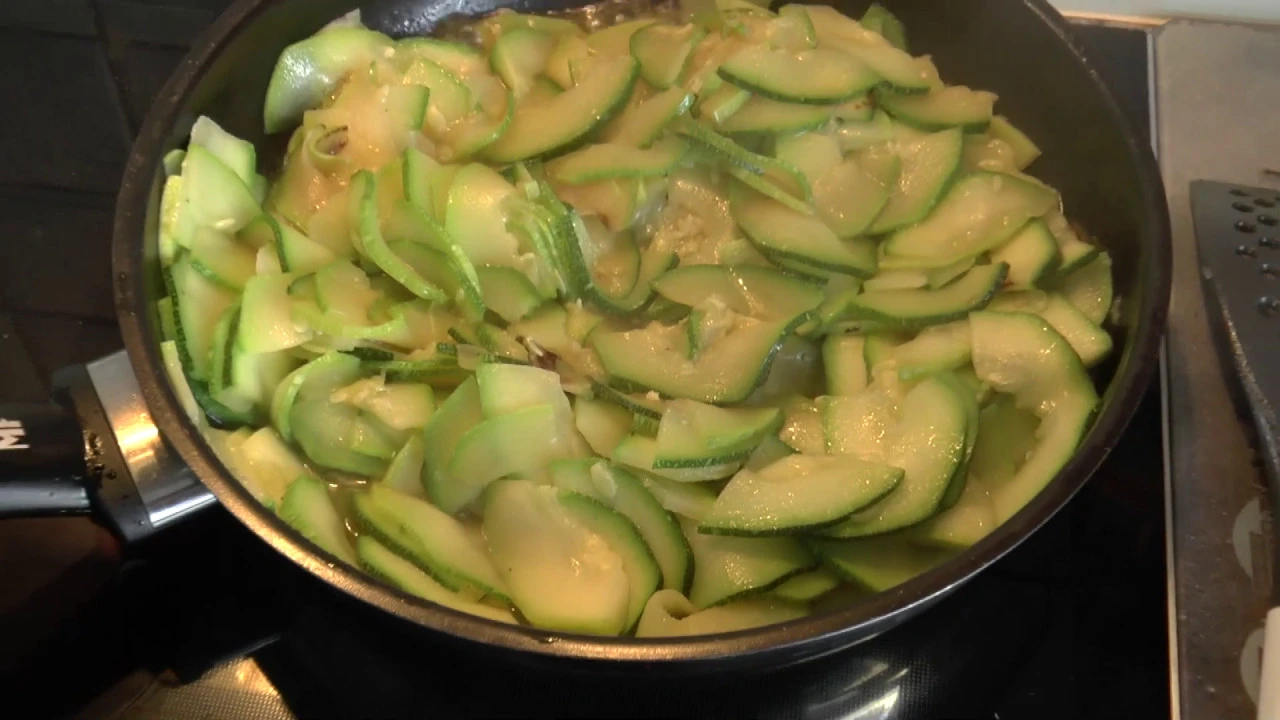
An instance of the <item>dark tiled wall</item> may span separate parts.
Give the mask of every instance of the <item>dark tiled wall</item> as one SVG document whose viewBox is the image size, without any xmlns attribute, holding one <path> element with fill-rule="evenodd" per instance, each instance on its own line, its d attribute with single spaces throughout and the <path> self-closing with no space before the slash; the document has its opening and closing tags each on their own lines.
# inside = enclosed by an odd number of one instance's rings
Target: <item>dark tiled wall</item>
<svg viewBox="0 0 1280 720">
<path fill-rule="evenodd" d="M 0 68 L 0 94 L 7 110 L 0 117 L 0 400 L 39 400 L 46 397 L 48 375 L 63 365 L 90 360 L 120 348 L 110 284 L 110 237 L 114 200 L 133 136 L 155 94 L 196 37 L 231 0 L 0 0 Z"/>
</svg>

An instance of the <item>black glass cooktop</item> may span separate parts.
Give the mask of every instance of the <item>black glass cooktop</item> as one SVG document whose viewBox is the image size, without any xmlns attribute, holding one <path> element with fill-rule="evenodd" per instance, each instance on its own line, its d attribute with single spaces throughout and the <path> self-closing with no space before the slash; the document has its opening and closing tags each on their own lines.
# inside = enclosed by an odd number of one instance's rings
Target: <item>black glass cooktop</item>
<svg viewBox="0 0 1280 720">
<path fill-rule="evenodd" d="M 89 533 L 88 556 L 113 569 L 117 550 L 73 521 L 33 523 L 0 522 L 0 576 L 9 578 L 10 594 L 0 594 L 0 694 L 7 710 L 31 708 L 13 717 L 158 718 L 609 717 L 846 718 L 863 720 L 1169 718 L 1166 625 L 1162 452 L 1158 393 L 1151 392 L 1131 428 L 1100 473 L 1065 510 L 1019 549 L 924 616 L 855 649 L 805 665 L 767 674 L 700 677 L 686 682 L 648 676 L 608 677 L 553 674 L 529 666 L 505 664 L 438 638 L 406 634 L 307 578 L 216 509 L 127 553 L 120 569 L 78 580 L 79 564 L 33 590 L 12 590 L 42 570 L 42 548 L 55 548 L 72 535 Z M 66 364 L 90 360 L 119 347 L 109 283 L 109 238 L 113 198 L 131 138 L 152 98 L 194 37 L 227 0 L 2 0 L 0 18 L 0 96 L 8 99 L 0 123 L 0 399 L 41 399 L 49 373 Z M 1090 56 L 1145 135 L 1149 127 L 1147 36 L 1141 30 L 1080 26 Z"/>
</svg>

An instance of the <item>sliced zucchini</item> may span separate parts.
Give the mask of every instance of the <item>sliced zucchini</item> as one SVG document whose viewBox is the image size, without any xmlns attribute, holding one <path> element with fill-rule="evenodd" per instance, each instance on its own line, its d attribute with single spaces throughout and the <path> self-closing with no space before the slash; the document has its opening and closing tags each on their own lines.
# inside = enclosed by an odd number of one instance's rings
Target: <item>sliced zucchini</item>
<svg viewBox="0 0 1280 720">
<path fill-rule="evenodd" d="M 620 558 L 628 579 L 630 597 L 622 632 L 630 632 L 639 620 L 645 605 L 651 595 L 663 586 L 663 574 L 653 553 L 636 527 L 628 518 L 595 498 L 568 490 L 559 490 L 558 501 L 571 518 L 587 530 L 602 539 L 613 552 Z"/>
<path fill-rule="evenodd" d="M 780 585 L 771 592 L 773 596 L 793 602 L 806 603 L 836 588 L 842 582 L 842 578 L 826 568 L 820 568 L 794 577 Z"/>
<path fill-rule="evenodd" d="M 765 435 L 776 432 L 782 422 L 782 411 L 776 408 L 721 408 L 689 400 L 677 399 L 669 403 L 660 423 L 653 468 L 696 468 L 726 464 L 745 460 L 755 449 Z"/>
<path fill-rule="evenodd" d="M 354 494 L 352 506 L 363 530 L 416 565 L 451 591 L 473 598 L 492 596 L 504 602 L 509 601 L 508 593 L 501 578 L 478 538 L 466 529 L 462 523 L 423 500 L 396 491 L 380 483 L 370 484 L 367 491 Z"/>
<path fill-rule="evenodd" d="M 857 335 L 831 335 L 824 340 L 822 350 L 827 392 L 831 395 L 849 395 L 864 389 L 867 385 L 869 377 L 869 369 L 864 355 L 865 337 Z"/>
<path fill-rule="evenodd" d="M 556 36 L 568 35 L 577 37 L 583 35 L 583 31 L 573 20 L 561 17 L 516 12 L 508 8 L 500 8 L 481 19 L 477 28 L 482 42 L 485 47 L 493 48 L 505 34 L 521 29 L 533 30 Z"/>
<path fill-rule="evenodd" d="M 846 396 L 829 396 L 818 399 L 811 423 L 817 423 L 817 427 L 810 431 L 817 433 L 817 451 L 838 455 L 851 455 L 875 461 L 885 461 L 888 457 L 894 434 L 893 429 L 900 419 L 900 395 L 884 383 L 876 383 L 857 393 Z"/>
<path fill-rule="evenodd" d="M 1073 231 L 1063 235 L 1057 235 L 1060 257 L 1057 272 L 1054 279 L 1064 278 L 1094 261 L 1100 253 L 1099 249 L 1079 239 Z"/>
<path fill-rule="evenodd" d="M 638 149 L 629 145 L 615 144 L 594 144 L 568 154 L 549 164 L 548 169 L 551 176 L 564 183 L 579 184 L 618 178 L 633 178 L 668 175 L 685 156 L 687 144 L 679 139 L 673 138 L 658 142 L 648 149 Z"/>
<path fill-rule="evenodd" d="M 870 31 L 878 33 L 886 39 L 897 49 L 907 51 L 907 45 L 905 29 L 900 20 L 884 7 L 878 3 L 872 3 L 864 14 L 860 21 L 861 25 Z"/>
<path fill-rule="evenodd" d="M 571 407 L 562 389 L 560 376 L 555 372 L 539 368 L 499 363 L 484 363 L 477 368 L 476 375 L 480 393 L 480 401 L 485 417 L 493 418 L 538 406 L 550 406 L 555 410 L 560 429 L 568 437 L 573 423 Z"/>
<path fill-rule="evenodd" d="M 504 32 L 493 45 L 490 60 L 493 70 L 519 100 L 531 91 L 536 77 L 543 72 L 556 42 L 555 34 L 531 28 L 516 27 Z"/>
<path fill-rule="evenodd" d="M 1002 140 L 1013 149 L 1013 164 L 1019 170 L 1024 170 L 1034 162 L 1041 154 L 1040 148 L 1026 135 L 1002 115 L 994 115 L 991 120 L 988 130 L 992 137 Z"/>
<path fill-rule="evenodd" d="M 578 185 L 559 185 L 555 191 L 560 199 L 574 210 L 579 217 L 569 219 L 573 223 L 585 221 L 589 224 L 581 230 L 606 230 L 611 233 L 620 233 L 631 228 L 638 218 L 644 186 L 639 179 L 625 178 L 616 178 Z M 573 239 L 590 241 L 592 233 L 585 235 L 575 227 L 575 232 L 567 235 L 563 239 Z M 591 227 L 593 219 L 604 227 Z M 592 257 L 592 252 L 586 251 L 586 258 Z"/>
<path fill-rule="evenodd" d="M 919 523 L 937 512 L 952 479 L 965 457 L 969 418 L 965 403 L 951 384 L 933 376 L 913 387 L 902 400 L 898 422 L 893 426 L 889 442 L 879 437 L 880 451 L 885 462 L 904 471 L 902 481 L 891 495 L 826 531 L 834 537 L 850 537 L 881 534 Z M 837 435 L 844 429 L 837 426 Z"/>
<path fill-rule="evenodd" d="M 384 224 L 384 231 L 391 240 L 388 245 L 396 245 L 394 251 L 425 278 L 429 277 L 447 292 L 464 317 L 475 320 L 483 316 L 485 307 L 475 267 L 460 244 L 439 224 L 418 206 L 410 201 L 392 202 L 392 210 Z M 407 251 L 407 243 L 413 243 L 416 251 Z"/>
<path fill-rule="evenodd" d="M 378 204 L 378 177 L 369 171 L 361 171 L 352 178 L 351 197 L 357 208 L 353 214 L 356 222 L 354 237 L 358 240 L 360 250 L 381 270 L 414 295 L 427 301 L 439 301 L 448 299 L 442 289 L 426 279 L 410 264 L 390 250 L 383 236 Z"/>
<path fill-rule="evenodd" d="M 623 407 L 601 400 L 579 397 L 574 401 L 574 411 L 575 425 L 595 453 L 603 457 L 609 457 L 619 442 L 630 433 L 633 422 L 633 414 Z"/>
<path fill-rule="evenodd" d="M 509 229 L 507 207 L 517 195 L 516 189 L 500 175 L 485 165 L 471 162 L 458 170 L 448 194 L 448 204 L 444 226 L 449 235 L 475 267 L 487 265 L 510 266 L 518 253 L 519 240 Z"/>
<path fill-rule="evenodd" d="M 700 611 L 678 591 L 668 589 L 657 592 L 649 600 L 635 632 L 638 637 L 671 637 L 716 634 L 750 629 L 794 620 L 807 615 L 807 608 L 800 602 L 774 597 L 753 597 Z"/>
<path fill-rule="evenodd" d="M 745 463 L 744 468 L 751 471 L 759 471 L 772 464 L 794 454 L 794 450 L 780 439 L 775 433 L 764 437 Z"/>
<path fill-rule="evenodd" d="M 440 160 L 447 162 L 456 162 L 474 157 L 483 152 L 512 127 L 517 108 L 514 96 L 493 76 L 477 76 L 481 90 L 493 93 L 506 92 L 486 102 L 482 98 L 480 110 L 448 125 L 427 125 L 426 131 L 436 142 L 435 153 Z"/>
<path fill-rule="evenodd" d="M 800 134 L 777 138 L 774 142 L 774 157 L 795 167 L 803 174 L 811 185 L 831 169 L 840 164 L 842 155 L 839 143 L 830 134 L 819 132 L 806 132 Z"/>
<path fill-rule="evenodd" d="M 666 510 L 678 516 L 697 521 L 707 513 L 714 502 L 716 494 L 712 488 L 701 484 L 679 482 L 629 466 L 626 471 L 633 473 Z"/>
<path fill-rule="evenodd" d="M 360 361 L 353 356 L 338 352 L 331 352 L 314 359 L 289 374 L 274 390 L 270 410 L 272 422 L 285 441 L 293 441 L 292 420 L 294 406 L 299 399 L 318 398 L 327 398 L 329 393 L 356 380 L 360 372 Z"/>
<path fill-rule="evenodd" d="M 1012 396 L 1001 395 L 980 412 L 978 437 L 967 471 L 968 479 L 957 502 L 951 507 L 912 530 L 913 541 L 941 547 L 966 548 L 980 541 L 999 524 L 989 487 L 1004 485 L 1010 480 L 1035 447 L 1039 418 L 1032 413 L 1017 407 Z"/>
<path fill-rule="evenodd" d="M 781 101 L 823 105 L 842 103 L 863 94 L 882 80 L 873 70 L 849 55 L 835 50 L 820 48 L 795 53 L 787 50 L 774 50 L 761 45 L 747 45 L 730 56 L 718 69 L 722 78 L 751 92 Z"/>
<path fill-rule="evenodd" d="M 839 541 L 826 540 L 811 542 L 808 547 L 830 568 L 843 578 L 873 592 L 884 592 L 904 583 L 939 565 L 951 556 L 950 552 L 942 549 L 921 547 L 910 543 L 908 539 L 897 535 L 880 538 L 863 538 Z"/>
<path fill-rule="evenodd" d="M 534 80 L 531 88 L 524 98 L 524 102 L 531 104 L 539 104 L 547 101 L 562 93 L 563 89 L 554 81 L 544 75 L 539 75 Z"/>
<path fill-rule="evenodd" d="M 972 347 L 970 330 L 966 319 L 955 322 L 924 328 L 915 338 L 893 348 L 889 356 L 897 366 L 899 378 L 905 383 L 924 376 L 958 369 L 970 363 Z"/>
<path fill-rule="evenodd" d="M 448 465 L 447 476 L 452 482 L 427 489 L 436 505 L 449 512 L 457 512 L 471 504 L 489 484 L 505 476 L 537 474 L 552 460 L 568 457 L 571 451 L 561 431 L 556 409 L 549 405 L 539 405 L 488 418 L 476 425 L 460 437 Z"/>
<path fill-rule="evenodd" d="M 793 318 L 813 310 L 823 301 L 822 288 L 769 268 L 751 265 L 690 265 L 669 270 L 653 282 L 653 287 L 662 296 L 676 303 L 700 310 L 711 310 L 721 307 L 742 315 L 763 319 Z"/>
<path fill-rule="evenodd" d="M 626 564 L 605 538 L 583 525 L 561 501 L 561 491 L 524 481 L 506 480 L 494 484 L 485 494 L 483 530 L 487 546 L 518 610 L 532 624 L 546 629 L 617 636 L 627 629 L 632 592 Z"/>
<path fill-rule="evenodd" d="M 913 543 L 933 547 L 962 549 L 970 547 L 985 538 L 997 525 L 994 506 L 985 486 L 975 481 L 974 477 L 969 475 L 955 503 L 933 517 L 909 530 Z"/>
<path fill-rule="evenodd" d="M 193 424 L 202 429 L 206 426 L 205 417 L 198 404 L 183 368 L 180 354 L 177 343 L 172 340 L 167 340 L 161 343 L 161 353 L 165 364 L 166 374 L 184 410 Z"/>
<path fill-rule="evenodd" d="M 545 72 L 547 77 L 559 86 L 562 90 L 572 88 L 575 84 L 575 78 L 572 67 L 585 67 L 589 62 L 592 55 L 591 48 L 582 36 L 565 34 L 560 36 L 548 59 Z"/>
<path fill-rule="evenodd" d="M 334 403 L 323 397 L 303 397 L 294 406 L 290 418 L 290 425 L 294 439 L 309 458 L 317 464 L 328 468 L 369 478 L 380 477 L 385 473 L 387 462 L 394 456 L 397 446 L 374 422 L 363 417 L 356 409 L 346 405 Z"/>
<path fill-rule="evenodd" d="M 589 48 L 597 55 L 605 57 L 614 56 L 628 56 L 631 51 L 631 41 L 635 34 L 656 22 L 655 18 L 648 17 L 617 22 L 587 35 L 586 40 Z"/>
<path fill-rule="evenodd" d="M 256 176 L 256 152 L 253 144 L 228 133 L 212 119 L 202 115 L 195 120 L 190 133 L 190 144 L 200 146 L 209 151 L 225 165 L 236 173 L 243 183 L 250 185 Z"/>
<path fill-rule="evenodd" d="M 413 434 L 395 454 L 379 482 L 396 491 L 412 497 L 426 499 L 425 490 L 421 481 L 421 477 L 425 459 L 425 446 L 421 434 Z"/>
<path fill-rule="evenodd" d="M 390 55 L 394 43 L 386 36 L 362 27 L 335 27 L 288 46 L 278 58 L 268 86 L 263 112 L 265 132 L 272 133 L 283 131 L 301 118 L 304 111 L 317 107 L 334 92 L 341 80 L 350 72 L 361 66 L 367 66 L 372 60 Z"/>
<path fill-rule="evenodd" d="M 980 421 L 980 406 L 971 381 L 967 379 L 963 380 L 954 372 L 939 373 L 936 377 L 952 387 L 953 393 L 962 405 L 967 418 L 962 459 L 957 466 L 947 487 L 940 506 L 942 510 L 949 509 L 957 503 L 967 486 L 969 464 L 976 444 Z"/>
<path fill-rule="evenodd" d="M 798 133 L 816 129 L 824 125 L 831 117 L 830 108 L 823 106 L 779 101 L 761 96 L 750 96 L 736 111 L 717 125 L 720 131 L 728 133 L 775 133 L 779 134 Z"/>
<path fill-rule="evenodd" d="M 606 142 L 637 147 L 645 147 L 655 141 L 671 122 L 677 117 L 687 112 L 693 103 L 694 95 L 677 86 L 660 92 L 632 107 L 627 108 L 608 128 L 602 138 Z"/>
<path fill-rule="evenodd" d="M 963 166 L 965 172 L 972 172 L 982 170 L 997 172 L 1013 173 L 1017 171 L 1013 161 L 1013 150 L 1002 140 L 996 139 L 985 133 L 978 134 L 967 134 L 965 140 Z"/>
<path fill-rule="evenodd" d="M 739 110 L 743 107 L 752 96 L 748 90 L 731 84 L 722 84 L 717 88 L 699 97 L 694 109 L 697 116 L 713 124 L 718 125 L 725 123 Z"/>
<path fill-rule="evenodd" d="M 731 197 L 733 215 L 746 235 L 767 256 L 776 256 L 797 260 L 822 269 L 862 277 L 870 277 L 875 271 L 875 251 L 867 244 L 842 242 L 819 218 L 804 215 L 770 198 L 743 188 L 736 188 Z"/>
<path fill-rule="evenodd" d="M 739 317 L 734 327 L 717 342 L 702 351 L 696 361 L 689 360 L 685 346 L 687 335 L 682 328 L 671 330 L 662 326 L 651 326 L 641 330 L 593 333 L 590 339 L 604 367 L 612 378 L 641 386 L 669 396 L 711 403 L 741 402 L 765 380 L 779 345 L 803 318 L 762 321 Z"/>
<path fill-rule="evenodd" d="M 242 442 L 227 446 L 227 451 L 235 455 L 236 476 L 259 501 L 271 508 L 279 508 L 287 491 L 293 481 L 302 475 L 315 476 L 282 440 L 275 430 L 268 427 L 259 429 L 246 436 Z M 249 433 L 247 428 L 237 432 Z"/>
<path fill-rule="evenodd" d="M 639 250 L 629 233 L 622 233 L 614 238 L 613 246 L 596 255 L 590 271 L 591 279 L 588 296 L 605 311 L 621 314 L 630 311 L 631 307 L 623 304 L 632 290 L 636 290 L 637 284 L 650 282 L 650 278 L 640 279 L 640 265 L 644 263 Z M 649 290 L 643 290 L 644 295 L 648 296 Z"/>
<path fill-rule="evenodd" d="M 471 88 L 453 72 L 436 62 L 425 57 L 417 56 L 407 59 L 399 79 L 401 83 L 424 87 L 429 90 L 428 105 L 425 120 L 427 126 L 447 125 L 459 121 L 478 109 L 478 98 L 474 97 Z"/>
<path fill-rule="evenodd" d="M 819 215 L 840 239 L 854 238 L 865 232 L 884 209 L 896 184 L 901 162 L 895 155 L 885 155 L 889 164 L 876 167 L 873 160 L 864 161 L 851 157 L 827 171 L 813 183 L 814 205 Z"/>
<path fill-rule="evenodd" d="M 210 151 L 198 145 L 191 145 L 184 159 L 182 169 L 182 187 L 185 197 L 185 206 L 196 224 L 224 233 L 233 234 L 240 231 L 261 214 L 262 209 L 243 180 L 229 167 Z"/>
<path fill-rule="evenodd" d="M 1040 279 L 1052 273 L 1059 259 L 1058 244 L 1042 221 L 1033 220 L 1004 245 L 990 253 L 992 263 L 1003 262 L 1009 265 L 1009 272 L 1006 280 L 1011 289 L 1025 289 L 1036 286 Z"/>
<path fill-rule="evenodd" d="M 465 501 L 461 502 L 453 498 L 452 488 L 459 483 L 450 475 L 450 464 L 461 439 L 483 420 L 478 385 L 473 374 L 465 380 L 440 406 L 424 429 L 425 454 L 426 458 L 422 477 L 423 485 L 430 500 L 439 507 L 446 510 L 445 503 L 465 505 Z"/>
<path fill-rule="evenodd" d="M 960 279 L 940 289 L 886 290 L 867 291 L 853 299 L 848 312 L 855 317 L 875 320 L 896 327 L 921 327 L 951 322 L 986 306 L 1003 284 L 1007 271 L 1006 264 L 976 266 Z"/>
<path fill-rule="evenodd" d="M 844 152 L 854 152 L 863 150 L 887 143 L 895 139 L 895 125 L 882 110 L 877 109 L 865 120 L 860 119 L 846 120 L 836 126 L 834 134 Z"/>
<path fill-rule="evenodd" d="M 784 405 L 784 424 L 779 433 L 780 439 L 788 446 L 800 454 L 823 454 L 826 450 L 824 439 L 824 423 L 818 406 L 806 398 L 800 397 Z"/>
<path fill-rule="evenodd" d="M 882 90 L 876 93 L 877 103 L 892 117 L 922 130 L 935 131 L 956 127 L 968 132 L 984 130 L 991 123 L 996 96 L 990 92 L 972 90 L 963 86 L 949 86 L 924 94 L 905 94 Z"/>
<path fill-rule="evenodd" d="M 681 523 L 693 552 L 694 562 L 694 576 L 689 595 L 690 601 L 699 608 L 713 607 L 769 591 L 794 576 L 815 568 L 818 562 L 794 539 L 784 537 L 762 538 L 745 538 L 702 534 L 692 522 L 686 520 Z"/>
<path fill-rule="evenodd" d="M 661 90 L 669 88 L 677 82 L 683 73 L 694 47 L 705 35 L 705 31 L 700 25 L 688 24 L 677 26 L 655 23 L 638 30 L 630 39 L 630 51 L 638 62 L 640 76 L 653 87 Z"/>
<path fill-rule="evenodd" d="M 740 460 L 721 465 L 706 465 L 698 467 L 680 468 L 655 468 L 657 449 L 656 439 L 650 437 L 632 434 L 627 436 L 615 446 L 611 458 L 615 463 L 639 470 L 678 483 L 695 483 L 719 480 L 733 475 L 743 465 Z"/>
<path fill-rule="evenodd" d="M 605 385 L 598 383 L 593 383 L 593 392 L 600 399 L 611 404 L 617 405 L 637 415 L 648 417 L 656 421 L 660 420 L 666 408 L 666 402 L 657 397 L 656 393 L 628 395 Z"/>
<path fill-rule="evenodd" d="M 920 267 L 938 268 L 997 247 L 1008 240 L 1023 227 L 1028 220 L 1042 216 L 1057 205 L 1057 193 L 1042 185 L 1003 174 L 981 172 L 960 179 L 928 217 L 917 225 L 897 231 L 884 242 L 885 255 L 912 261 Z"/>
<path fill-rule="evenodd" d="M 900 147 L 901 171 L 884 208 L 868 229 L 871 234 L 884 234 L 916 223 L 928 216 L 950 184 L 960 166 L 963 153 L 963 134 L 955 129 L 929 135 L 916 141 L 903 143 Z"/>
<path fill-rule="evenodd" d="M 628 518 L 635 526 L 652 552 L 662 572 L 662 587 L 684 593 L 691 579 L 692 558 L 690 549 L 677 520 L 668 512 L 640 478 L 625 469 L 594 459 L 578 460 L 555 461 L 550 468 L 552 482 L 558 487 L 596 498 Z"/>
<path fill-rule="evenodd" d="M 835 8 L 818 5 L 805 5 L 816 31 L 820 47 L 834 48 L 850 54 L 868 66 L 891 87 L 904 92 L 918 92 L 930 89 L 939 84 L 937 69 L 928 58 L 915 58 L 890 43 L 885 37 L 861 25 Z"/>
<path fill-rule="evenodd" d="M 674 130 L 693 141 L 695 148 L 722 160 L 729 168 L 731 174 L 757 191 L 801 213 L 813 212 L 808 204 L 812 199 L 812 190 L 803 174 L 795 166 L 747 150 L 733 141 L 688 118 L 680 118 L 674 124 Z"/>
<path fill-rule="evenodd" d="M 312 336 L 308 329 L 298 327 L 291 318 L 288 287 L 295 279 L 294 275 L 256 275 L 247 280 L 241 302 L 242 312 L 237 340 L 239 348 L 248 353 L 266 353 L 289 349 L 307 342 Z"/>
<path fill-rule="evenodd" d="M 830 107 L 832 117 L 845 122 L 865 123 L 872 120 L 876 110 L 870 94 Z"/>
<path fill-rule="evenodd" d="M 1093 366 L 1109 355 L 1113 347 L 1111 335 L 1094 323 L 1081 311 L 1062 296 L 1056 293 L 1052 293 L 1047 296 L 1045 306 L 1037 313 L 1070 344 L 1086 368 Z"/>
<path fill-rule="evenodd" d="M 331 392 L 329 396 L 330 401 L 346 403 L 366 413 L 393 430 L 416 430 L 425 427 L 436 408 L 433 388 L 428 385 L 417 383 L 389 383 L 379 375 L 360 380 Z"/>
<path fill-rule="evenodd" d="M 311 111 L 307 114 L 305 128 L 333 129 L 332 134 L 321 135 L 317 144 L 304 148 L 313 167 L 325 174 L 332 174 L 338 188 L 343 179 L 357 169 L 378 170 L 401 154 L 417 131 L 423 127 L 429 105 L 430 88 L 421 85 L 401 84 L 396 79 L 384 84 L 375 69 L 368 72 L 354 72 L 344 81 L 331 102 L 325 108 Z"/>
<path fill-rule="evenodd" d="M 699 532 L 722 535 L 759 536 L 791 534 L 824 527 L 837 523 L 880 500 L 893 491 L 903 477 L 903 471 L 895 467 L 850 457 L 833 456 L 790 455 L 759 471 L 741 470 L 723 489 L 711 510 L 698 525 Z"/>
<path fill-rule="evenodd" d="M 899 290 L 914 290 L 929 287 L 929 278 L 926 272 L 918 270 L 902 270 L 884 269 L 864 282 L 863 287 L 866 291 Z"/>
<path fill-rule="evenodd" d="M 978 312 L 971 316 L 974 367 L 979 377 L 998 391 L 1013 395 L 1019 407 L 1031 410 L 1040 418 L 1036 444 L 1014 476 L 990 489 L 1000 522 L 1015 514 L 1049 484 L 1074 453 L 1090 422 L 1098 402 L 1096 390 L 1071 346 L 1039 317 L 1025 313 Z"/>
<path fill-rule="evenodd" d="M 928 287 L 932 289 L 939 289 L 949 284 L 966 273 L 977 264 L 978 257 L 969 257 L 944 267 L 924 271 Z"/>
<path fill-rule="evenodd" d="M 310 475 L 301 475 L 292 481 L 281 502 L 278 513 L 283 520 L 317 546 L 331 555 L 352 565 L 357 565 L 357 560 L 341 517 L 333 506 L 326 483 Z"/>
<path fill-rule="evenodd" d="M 277 222 L 280 232 L 280 255 L 283 267 L 289 272 L 301 274 L 310 273 L 338 259 L 338 255 L 331 249 L 311 239 L 287 222 Z"/>
<path fill-rule="evenodd" d="M 485 604 L 471 601 L 445 587 L 410 562 L 384 546 L 371 536 L 366 535 L 356 538 L 356 550 L 361 567 L 376 577 L 405 592 L 446 607 L 499 622 L 513 624 L 517 622 L 510 611 Z"/>
<path fill-rule="evenodd" d="M 629 56 L 601 60 L 582 82 L 540 105 L 522 107 L 516 111 L 510 125 L 498 140 L 486 148 L 485 155 L 494 162 L 503 163 L 561 152 L 570 148 L 615 113 L 627 100 L 637 77 L 637 63 Z"/>
<path fill-rule="evenodd" d="M 1110 311 L 1114 295 L 1112 273 L 1112 262 L 1109 254 L 1103 252 L 1076 270 L 1053 280 L 1049 285 L 1050 289 L 1061 295 L 1095 325 L 1101 325 L 1105 322 Z"/>
<path fill-rule="evenodd" d="M 514 323 L 528 316 L 543 304 L 544 299 L 525 273 L 512 267 L 489 266 L 476 267 L 476 274 L 485 306 L 491 310 L 508 323 Z"/>
<path fill-rule="evenodd" d="M 189 260 L 184 258 L 170 267 L 169 271 L 173 286 L 173 297 L 176 308 L 179 329 L 178 348 L 184 359 L 184 366 L 189 377 L 195 381 L 206 381 L 211 378 L 215 329 L 219 320 L 235 300 L 234 294 L 210 280 L 197 270 Z"/>
</svg>

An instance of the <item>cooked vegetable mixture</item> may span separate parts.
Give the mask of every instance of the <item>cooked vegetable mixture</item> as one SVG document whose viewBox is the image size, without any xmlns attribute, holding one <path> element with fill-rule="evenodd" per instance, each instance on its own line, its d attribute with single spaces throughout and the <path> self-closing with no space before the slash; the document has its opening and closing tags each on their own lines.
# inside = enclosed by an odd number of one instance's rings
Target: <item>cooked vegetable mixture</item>
<svg viewBox="0 0 1280 720">
<path fill-rule="evenodd" d="M 1041 151 L 994 108 L 992 93 L 944 83 L 930 58 L 910 54 L 902 24 L 877 5 L 858 21 L 822 5 L 787 5 L 775 13 L 735 0 L 602 25 L 589 12 L 540 17 L 503 11 L 467 23 L 455 39 L 386 37 L 347 17 L 282 52 L 263 107 L 267 133 L 292 132 L 283 167 L 266 180 L 253 147 L 202 116 L 192 128 L 189 147 L 168 157 L 158 243 L 167 293 L 158 306 L 169 373 L 186 407 L 224 463 L 255 497 L 326 552 L 422 599 L 494 620 L 574 633 L 651 636 L 711 633 L 780 622 L 906 581 L 983 538 L 1040 492 L 1076 450 L 1099 399 L 1087 370 L 1113 350 L 1105 325 L 1112 302 L 1110 260 L 1065 220 L 1058 192 L 1024 172 Z"/>
</svg>

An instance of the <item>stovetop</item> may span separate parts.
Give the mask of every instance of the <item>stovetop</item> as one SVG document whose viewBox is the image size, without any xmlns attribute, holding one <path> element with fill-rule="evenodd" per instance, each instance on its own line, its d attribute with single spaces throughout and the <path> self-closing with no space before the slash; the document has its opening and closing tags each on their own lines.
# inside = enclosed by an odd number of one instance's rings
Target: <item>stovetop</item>
<svg viewBox="0 0 1280 720">
<path fill-rule="evenodd" d="M 1161 403 L 1153 389 L 1125 437 L 1099 474 L 1066 509 L 1015 552 L 916 621 L 839 655 L 765 675 L 711 676 L 682 681 L 658 677 L 610 677 L 555 674 L 529 666 L 509 666 L 440 638 L 404 633 L 313 581 L 256 540 L 218 508 L 121 555 L 108 536 L 82 520 L 5 521 L 0 532 L 0 695 L 8 707 L 42 708 L 25 716 L 136 719 L 206 717 L 253 720 L 295 717 L 504 717 L 963 718 L 1168 718 L 1169 702 Z M 0 8 L 0 94 L 22 111 L 6 113 L 0 146 L 0 398 L 40 399 L 52 370 L 118 349 L 108 260 L 112 203 L 131 137 L 164 78 L 227 0 L 3 0 Z M 1148 133 L 1148 35 L 1139 29 L 1080 26 L 1091 57 L 1144 135 Z"/>
</svg>

